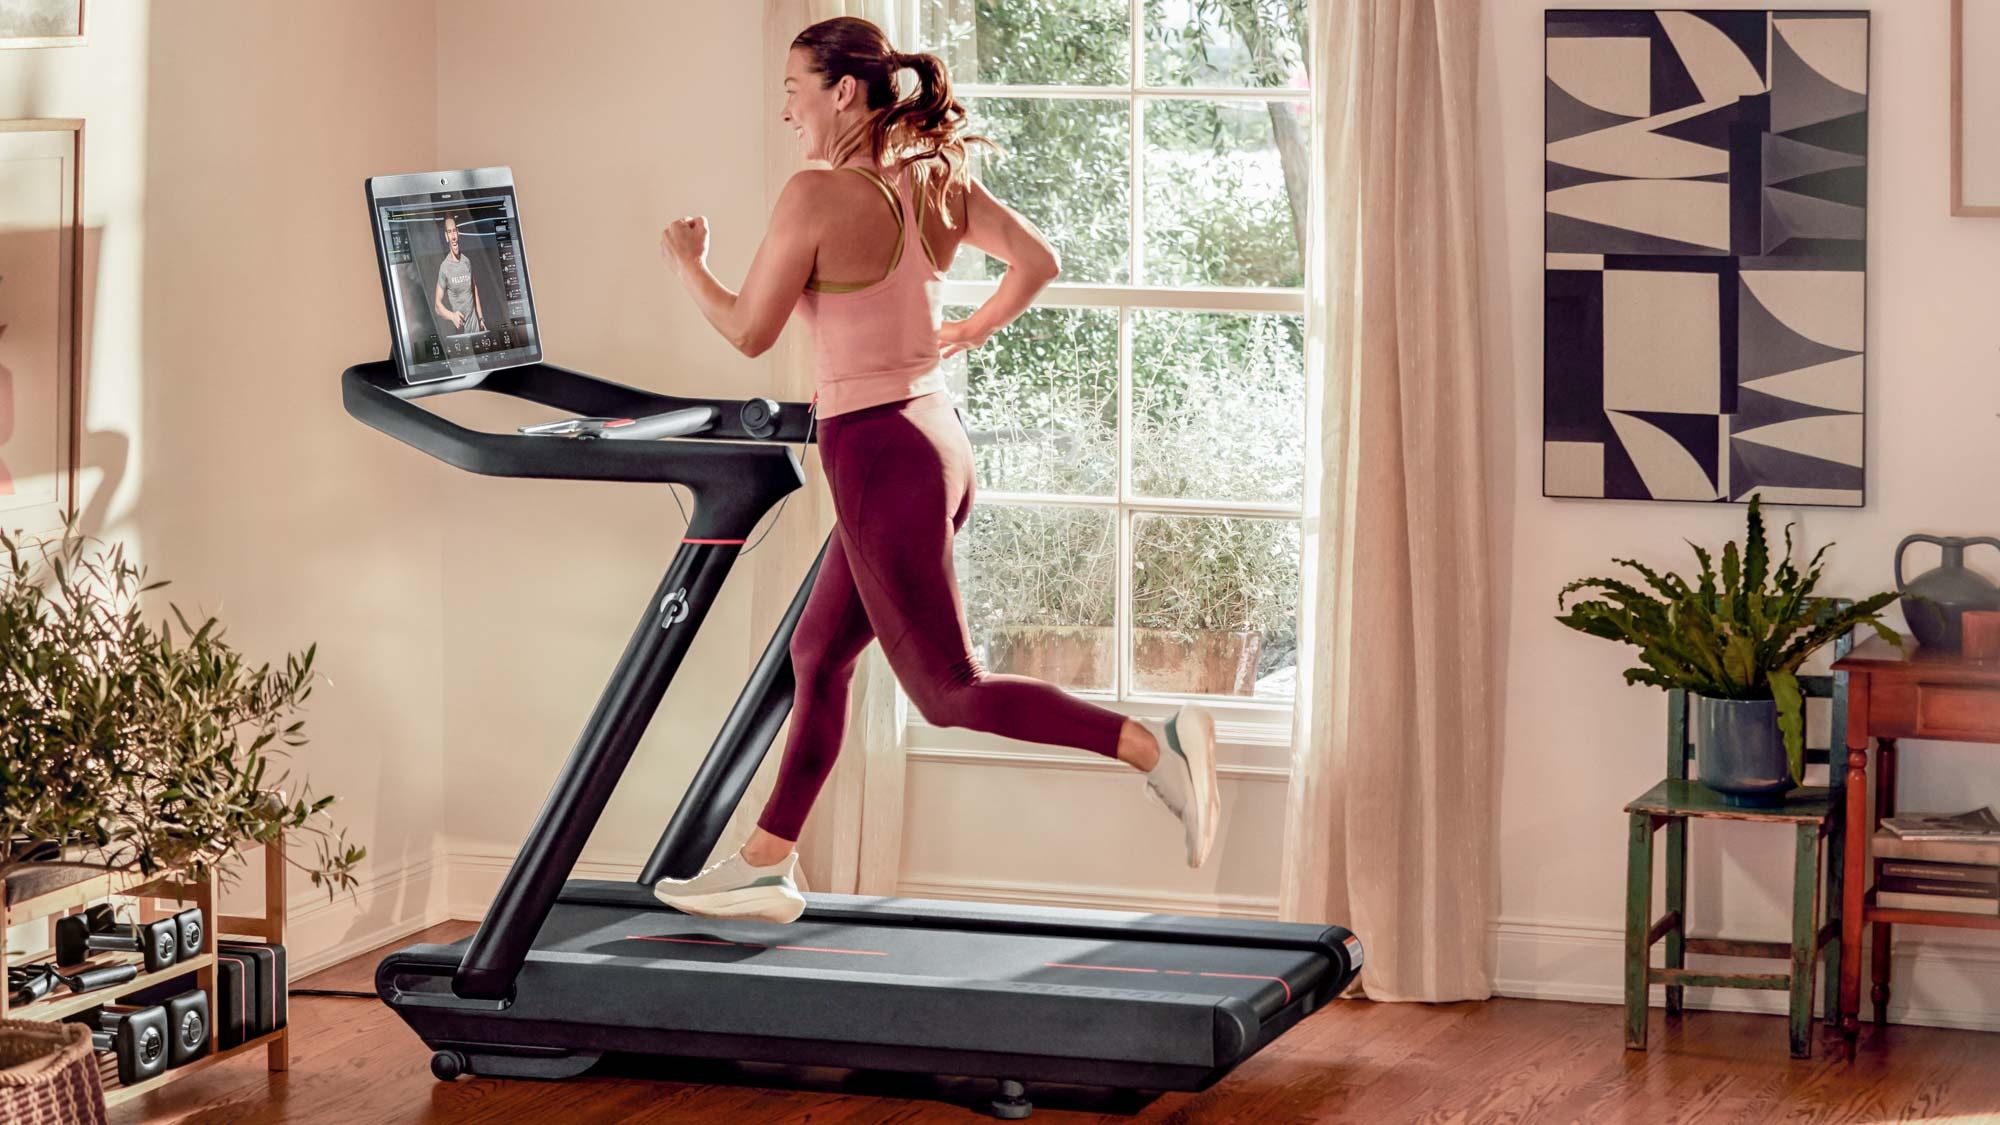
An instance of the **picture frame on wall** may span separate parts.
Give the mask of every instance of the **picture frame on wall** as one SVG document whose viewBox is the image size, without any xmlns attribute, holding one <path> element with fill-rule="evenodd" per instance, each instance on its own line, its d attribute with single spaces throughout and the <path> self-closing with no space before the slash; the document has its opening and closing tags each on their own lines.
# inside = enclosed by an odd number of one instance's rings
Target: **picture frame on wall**
<svg viewBox="0 0 2000 1125">
<path fill-rule="evenodd" d="M 1859 9 L 1549 9 L 1545 14 L 1543 493 L 1547 497 L 1711 503 L 1748 502 L 1857 507 L 1866 504 L 1866 302 L 1870 13 Z"/>
<path fill-rule="evenodd" d="M 81 171 L 84 124 L 80 119 L 0 120 L 0 527 L 34 536 L 59 530 L 77 503 L 81 425 L 82 280 Z"/>
<path fill-rule="evenodd" d="M 1952 0 L 1951 89 L 1952 215 L 1964 217 L 2000 217 L 2000 131 L 1993 124 L 2000 119 L 2000 0 Z"/>
<path fill-rule="evenodd" d="M 0 49 L 24 49 L 83 45 L 86 41 L 86 0 L 0 0 Z"/>
</svg>

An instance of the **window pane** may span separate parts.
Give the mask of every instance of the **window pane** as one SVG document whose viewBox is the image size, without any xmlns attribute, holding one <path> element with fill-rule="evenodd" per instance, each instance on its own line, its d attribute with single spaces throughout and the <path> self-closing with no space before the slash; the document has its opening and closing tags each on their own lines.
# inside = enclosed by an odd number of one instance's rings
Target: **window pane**
<svg viewBox="0 0 2000 1125">
<path fill-rule="evenodd" d="M 1109 691 L 1113 688 L 1115 525 L 1111 510 L 976 504 L 968 523 L 956 538 L 955 559 L 976 656 L 989 671 L 1035 676 L 1069 688 Z"/>
<path fill-rule="evenodd" d="M 1270 286 L 1299 287 L 1302 283 L 1301 231 L 1305 220 L 1309 179 L 1305 104 L 1301 102 L 1228 102 L 1152 99 L 1145 106 L 1145 282 L 1152 285 Z"/>
<path fill-rule="evenodd" d="M 1032 308 L 981 347 L 950 363 L 972 435 L 978 486 L 998 490 L 1084 496 L 1110 496 L 1115 486 L 1118 317 L 1114 310 Z M 970 306 L 946 308 L 945 315 L 959 320 L 973 312 Z"/>
<path fill-rule="evenodd" d="M 1130 14 L 1127 0 L 933 0 L 924 10 L 923 49 L 937 51 L 947 60 L 953 82 L 966 84 L 1057 85 L 1126 85 L 1130 74 Z"/>
<path fill-rule="evenodd" d="M 1309 26 L 1305 0 L 1147 0 L 1144 6 L 1145 76 L 1148 85 L 1207 87 L 1305 87 L 1307 83 L 1304 48 Z"/>
<path fill-rule="evenodd" d="M 1140 310 L 1133 313 L 1133 486 L 1140 495 L 1190 500 L 1299 502 L 1302 498 L 1305 396 L 1303 319 L 1297 316 Z"/>
<path fill-rule="evenodd" d="M 979 98 L 968 102 L 971 131 L 990 137 L 1006 149 L 1005 157 L 979 156 L 974 171 L 999 200 L 1021 212 L 1041 229 L 1061 256 L 1065 281 L 1093 283 L 1126 283 L 1129 277 L 1130 140 L 1129 103 L 1123 100 L 1061 100 L 1014 98 Z M 968 247 L 958 257 L 950 276 L 963 279 L 998 277 L 1003 267 Z"/>
<path fill-rule="evenodd" d="M 1140 692 L 1291 699 L 1296 658 L 1296 611 L 1299 576 L 1299 525 L 1296 520 L 1238 517 L 1140 515 L 1134 518 L 1134 688 Z"/>
</svg>

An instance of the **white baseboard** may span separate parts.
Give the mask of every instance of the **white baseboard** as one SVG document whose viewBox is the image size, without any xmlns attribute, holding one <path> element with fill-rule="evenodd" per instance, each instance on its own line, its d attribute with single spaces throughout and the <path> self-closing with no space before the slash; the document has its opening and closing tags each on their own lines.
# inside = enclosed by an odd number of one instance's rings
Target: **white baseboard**
<svg viewBox="0 0 2000 1125">
<path fill-rule="evenodd" d="M 1260 896 L 1153 893 L 1136 894 L 1121 889 L 1070 884 L 1046 884 L 982 879 L 900 880 L 896 893 L 913 897 L 951 899 L 1033 905 L 1045 905 L 1152 913 L 1186 914 L 1259 919 L 1277 918 L 1277 900 Z"/>
<path fill-rule="evenodd" d="M 484 916 L 506 873 L 514 861 L 516 852 L 482 851 L 455 851 L 448 856 L 450 872 L 445 907 L 446 917 L 455 920 L 476 921 Z M 631 881 L 636 879 L 643 866 L 641 861 L 583 859 L 575 865 L 568 878 L 616 881 Z"/>
<path fill-rule="evenodd" d="M 330 901 L 322 890 L 312 889 L 290 895 L 286 917 L 288 974 L 295 981 L 312 972 L 395 941 L 446 920 L 444 888 L 450 868 L 442 854 L 414 859 L 399 868 L 365 877 L 352 896 L 337 892 Z"/>
<path fill-rule="evenodd" d="M 955 880 L 906 880 L 899 882 L 896 893 L 916 897 L 1026 904 L 1039 904 L 1154 913 L 1175 913 L 1250 918 L 1276 918 L 1276 899 L 1252 896 L 1158 894 L 1135 894 L 1121 889 L 1068 884 L 1048 884 L 975 879 Z M 446 915 L 453 919 L 476 920 L 484 914 L 514 857 L 513 853 L 483 851 L 451 853 Z M 643 864 L 635 860 L 584 860 L 576 864 L 572 878 L 629 881 L 636 878 Z"/>
<path fill-rule="evenodd" d="M 1500 918 L 1491 927 L 1495 948 L 1495 993 L 1503 996 L 1607 1004 L 1623 1004 L 1623 928 L 1593 921 Z M 2000 947 L 1897 936 L 1893 946 L 1889 1019 L 1895 1023 L 1989 1031 L 2000 1030 Z M 1685 993 L 1687 1007 L 1712 1010 L 1783 1014 L 1788 1008 L 1782 992 L 1690 988 Z M 1711 966 L 1738 969 L 1755 963 L 1726 958 L 1690 957 L 1690 967 Z M 1865 1020 L 1871 1011 L 1864 964 L 1862 998 Z M 1652 988 L 1652 1005 L 1664 1004 L 1664 987 Z"/>
</svg>

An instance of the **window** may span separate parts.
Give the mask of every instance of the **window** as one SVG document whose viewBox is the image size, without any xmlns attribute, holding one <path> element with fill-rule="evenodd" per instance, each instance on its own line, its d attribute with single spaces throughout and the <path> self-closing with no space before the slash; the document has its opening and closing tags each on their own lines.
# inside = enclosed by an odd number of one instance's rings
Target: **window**
<svg viewBox="0 0 2000 1125">
<path fill-rule="evenodd" d="M 927 15 L 928 44 L 946 57 L 974 128 L 1008 151 L 976 169 L 998 197 L 1036 222 L 1061 253 L 1065 274 L 1024 317 L 952 368 L 975 442 L 979 496 L 956 559 L 975 645 L 989 670 L 1035 675 L 1111 701 L 1209 696 L 1239 722 L 1288 723 L 1299 629 L 1296 612 L 1305 445 L 1303 241 L 1308 194 L 1304 0 L 938 0 Z M 972 249 L 961 252 L 945 290 L 946 316 L 962 317 L 992 292 L 1000 267 Z"/>
</svg>

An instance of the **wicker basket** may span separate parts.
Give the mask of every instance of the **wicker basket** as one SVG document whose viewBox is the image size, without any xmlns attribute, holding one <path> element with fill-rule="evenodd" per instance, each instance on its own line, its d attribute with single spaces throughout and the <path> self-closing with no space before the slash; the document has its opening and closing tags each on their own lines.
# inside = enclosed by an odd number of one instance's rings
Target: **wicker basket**
<svg viewBox="0 0 2000 1125">
<path fill-rule="evenodd" d="M 107 1125 L 108 1116 L 90 1031 L 82 1024 L 0 1019 L 0 1122 L 23 1125 Z"/>
</svg>

